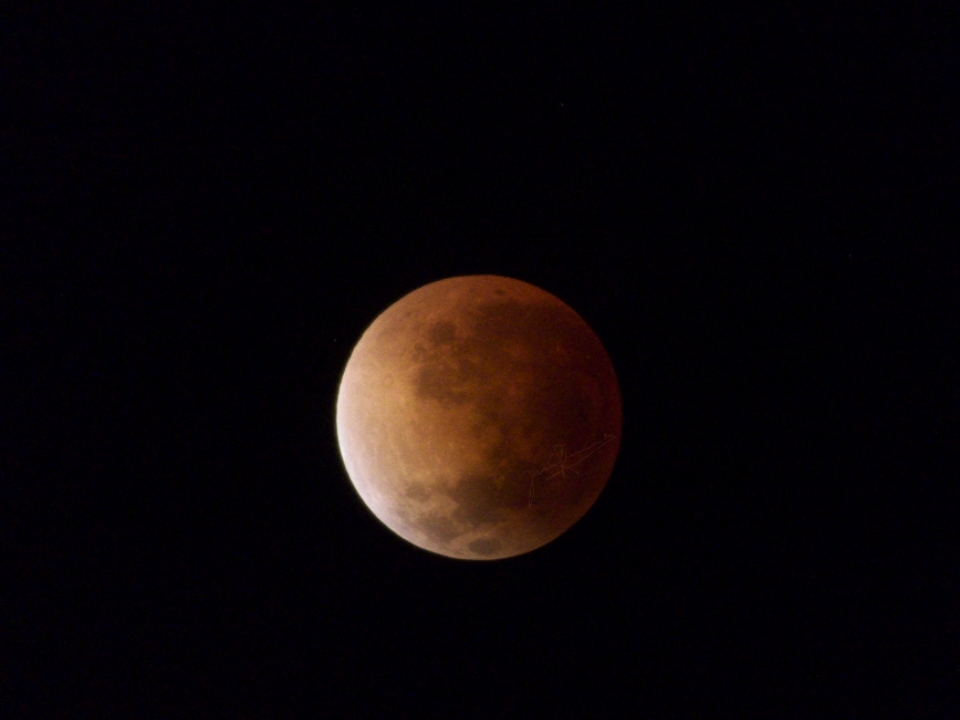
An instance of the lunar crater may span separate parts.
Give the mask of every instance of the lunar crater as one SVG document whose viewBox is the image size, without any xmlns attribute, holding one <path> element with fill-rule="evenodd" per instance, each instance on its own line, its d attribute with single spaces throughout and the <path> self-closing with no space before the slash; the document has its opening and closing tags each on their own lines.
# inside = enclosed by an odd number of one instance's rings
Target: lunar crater
<svg viewBox="0 0 960 720">
<path fill-rule="evenodd" d="M 502 544 L 497 538 L 479 538 L 468 543 L 468 548 L 473 552 L 483 556 L 491 555 L 501 549 Z"/>
</svg>

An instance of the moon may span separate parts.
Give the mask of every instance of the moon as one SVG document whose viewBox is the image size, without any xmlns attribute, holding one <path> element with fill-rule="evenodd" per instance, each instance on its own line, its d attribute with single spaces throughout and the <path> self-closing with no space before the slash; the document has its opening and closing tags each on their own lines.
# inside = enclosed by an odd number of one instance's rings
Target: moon
<svg viewBox="0 0 960 720">
<path fill-rule="evenodd" d="M 590 509 L 609 480 L 619 450 L 622 421 L 620 390 L 611 360 L 593 330 L 573 309 L 546 291 L 519 280 L 491 275 L 452 277 L 426 285 L 401 298 L 373 321 L 352 351 L 341 380 L 336 407 L 336 431 L 345 469 L 362 500 L 379 520 L 400 537 L 421 548 L 450 558 L 489 560 L 511 557 L 538 549 L 562 535 Z"/>
</svg>

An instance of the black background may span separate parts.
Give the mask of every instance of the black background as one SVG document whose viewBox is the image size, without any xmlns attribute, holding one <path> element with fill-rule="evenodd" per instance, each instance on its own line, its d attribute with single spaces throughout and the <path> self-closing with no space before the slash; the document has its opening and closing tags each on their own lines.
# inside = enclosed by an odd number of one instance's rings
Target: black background
<svg viewBox="0 0 960 720">
<path fill-rule="evenodd" d="M 0 243 L 0 698 L 3 717 L 825 717 L 953 717 L 960 705 L 958 436 L 960 275 L 952 210 L 958 185 L 957 93 L 960 87 L 958 15 L 859 3 L 821 15 L 784 4 L 741 15 L 729 8 L 639 2 L 630 10 L 559 3 L 500 12 L 479 4 L 420 3 L 417 9 L 335 10 L 318 5 L 214 10 L 170 3 L 98 3 L 96 10 L 14 3 L 2 32 L 2 233 Z M 510 275 L 547 289 L 575 308 L 603 339 L 620 377 L 626 414 L 621 454 L 607 489 L 588 516 L 555 543 L 527 556 L 493 563 L 460 563 L 419 551 L 381 527 L 356 496 L 339 459 L 334 426 L 336 386 L 353 344 L 376 315 L 405 293 L 444 276 L 478 273 Z"/>
</svg>

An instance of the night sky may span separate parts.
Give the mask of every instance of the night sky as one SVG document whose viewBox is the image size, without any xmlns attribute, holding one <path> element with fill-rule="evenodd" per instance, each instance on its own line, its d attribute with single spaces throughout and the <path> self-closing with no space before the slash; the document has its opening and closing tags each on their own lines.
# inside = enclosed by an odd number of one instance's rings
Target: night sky
<svg viewBox="0 0 960 720">
<path fill-rule="evenodd" d="M 960 255 L 954 215 L 960 176 L 958 17 L 858 3 L 827 15 L 778 4 L 754 13 L 653 1 L 624 10 L 553 3 L 498 12 L 481 4 L 420 3 L 416 10 L 332 10 L 323 3 L 217 10 L 179 3 L 102 3 L 94 9 L 16 2 L 0 32 L 0 709 L 3 718 L 343 717 L 556 718 L 951 718 L 960 713 L 960 364 Z M 623 393 L 624 427 L 617 467 L 595 507 L 561 539 L 529 555 L 491 563 L 458 562 L 422 551 L 391 534 L 362 504 L 343 469 L 333 424 L 337 385 L 353 345 L 376 316 L 403 295 L 431 281 L 463 274 L 500 274 L 531 282 L 567 302 L 595 329 L 614 363 Z"/>
</svg>

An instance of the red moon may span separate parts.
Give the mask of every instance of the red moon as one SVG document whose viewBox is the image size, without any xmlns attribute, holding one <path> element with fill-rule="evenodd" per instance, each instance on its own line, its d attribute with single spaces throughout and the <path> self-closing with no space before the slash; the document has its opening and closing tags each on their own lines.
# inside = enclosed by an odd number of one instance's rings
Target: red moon
<svg viewBox="0 0 960 720">
<path fill-rule="evenodd" d="M 608 481 L 619 450 L 622 422 L 620 390 L 612 364 L 596 334 L 575 311 L 551 294 L 525 282 L 500 276 L 481 275 L 450 278 L 429 284 L 406 295 L 381 314 L 363 334 L 349 358 L 340 384 L 336 412 L 338 441 L 346 470 L 360 497 L 379 520 L 399 536 L 428 551 L 455 558 L 485 560 L 506 558 L 533 551 L 560 536 L 590 509 Z"/>
</svg>

